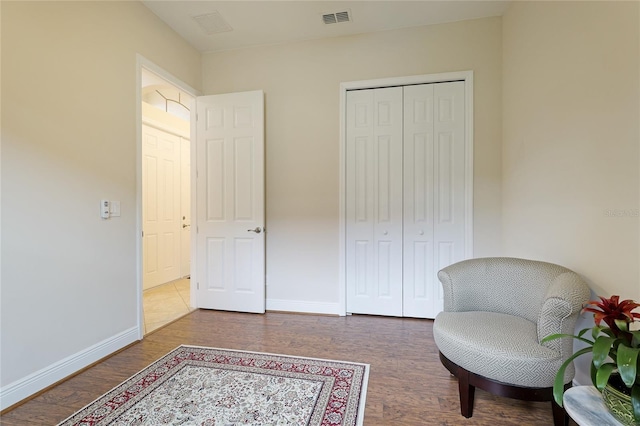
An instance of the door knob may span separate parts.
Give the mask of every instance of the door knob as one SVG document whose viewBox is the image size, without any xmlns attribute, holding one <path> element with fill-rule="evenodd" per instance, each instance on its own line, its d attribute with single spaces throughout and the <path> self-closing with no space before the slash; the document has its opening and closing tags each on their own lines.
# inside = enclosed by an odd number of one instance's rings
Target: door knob
<svg viewBox="0 0 640 426">
<path fill-rule="evenodd" d="M 182 227 L 183 229 L 191 226 L 188 224 L 183 224 Z"/>
<path fill-rule="evenodd" d="M 260 234 L 262 230 L 261 229 L 260 227 L 256 227 L 255 229 L 249 229 L 246 231 L 250 232 L 254 232 L 258 234 Z"/>
</svg>

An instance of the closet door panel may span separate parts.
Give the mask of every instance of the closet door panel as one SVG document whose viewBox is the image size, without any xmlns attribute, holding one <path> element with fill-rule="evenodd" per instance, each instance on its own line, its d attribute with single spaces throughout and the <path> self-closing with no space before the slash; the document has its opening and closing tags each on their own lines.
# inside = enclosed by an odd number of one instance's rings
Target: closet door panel
<svg viewBox="0 0 640 426">
<path fill-rule="evenodd" d="M 464 258 L 465 181 L 464 82 L 453 82 L 410 86 L 404 87 L 404 126 L 405 130 L 404 147 L 404 281 L 403 312 L 405 316 L 428 318 L 434 318 L 443 308 L 442 288 L 437 278 L 437 271 Z"/>
<path fill-rule="evenodd" d="M 453 263 L 464 259 L 465 215 L 465 171 L 464 86 L 463 82 L 440 83 L 434 86 L 435 96 L 435 114 L 434 133 L 436 141 L 434 155 L 436 160 L 435 165 L 436 170 L 435 175 L 434 195 L 435 211 L 435 241 L 439 248 L 437 252 L 437 267 L 441 268 Z"/>
<path fill-rule="evenodd" d="M 464 245 L 465 241 L 465 137 L 464 118 L 465 111 L 464 82 L 452 82 L 437 84 L 434 88 L 434 137 L 436 141 L 434 146 L 435 168 L 434 203 L 435 209 L 434 226 L 434 242 L 437 248 L 435 252 L 435 260 L 437 270 L 464 259 L 465 255 Z M 443 309 L 442 288 L 438 286 L 433 309 L 436 313 Z"/>
<path fill-rule="evenodd" d="M 347 287 L 347 312 L 386 315 L 402 315 L 402 88 L 388 88 L 383 89 L 351 91 L 347 93 L 347 135 L 346 139 L 347 183 L 346 193 L 347 227 L 346 243 Z"/>
<path fill-rule="evenodd" d="M 425 84 L 404 87 L 404 195 L 403 278 L 404 282 L 403 303 L 403 312 L 405 316 L 426 318 L 431 316 L 435 298 L 434 291 L 438 283 L 434 263 L 434 174 L 434 84 Z"/>
<path fill-rule="evenodd" d="M 373 270 L 370 265 L 374 256 L 374 242 L 372 237 L 374 228 L 373 215 L 373 193 L 374 189 L 373 170 L 373 146 L 374 142 L 373 125 L 373 91 L 360 91 L 347 94 L 347 159 L 348 163 L 347 170 L 347 270 L 348 310 L 352 305 L 359 306 L 355 301 L 369 300 L 374 280 Z"/>
</svg>

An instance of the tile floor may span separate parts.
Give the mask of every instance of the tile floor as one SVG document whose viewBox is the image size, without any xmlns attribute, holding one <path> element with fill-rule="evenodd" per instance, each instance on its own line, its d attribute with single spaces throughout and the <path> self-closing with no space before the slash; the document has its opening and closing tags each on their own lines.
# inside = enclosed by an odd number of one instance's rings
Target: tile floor
<svg viewBox="0 0 640 426">
<path fill-rule="evenodd" d="M 168 323 L 194 310 L 195 309 L 189 307 L 190 295 L 190 279 L 184 278 L 154 287 L 143 291 L 143 302 L 144 316 L 145 334 L 155 330 Z"/>
</svg>

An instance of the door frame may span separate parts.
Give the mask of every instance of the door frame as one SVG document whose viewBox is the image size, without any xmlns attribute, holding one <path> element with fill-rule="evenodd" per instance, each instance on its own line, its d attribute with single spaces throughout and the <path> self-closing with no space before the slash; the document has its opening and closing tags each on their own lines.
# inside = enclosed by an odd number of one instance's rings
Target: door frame
<svg viewBox="0 0 640 426">
<path fill-rule="evenodd" d="M 143 250 L 142 227 L 143 222 L 142 213 L 142 89 L 142 68 L 155 74 L 195 98 L 200 95 L 200 92 L 157 65 L 140 54 L 136 54 L 136 84 L 135 95 L 136 103 L 135 107 L 136 115 L 136 279 L 138 339 L 142 340 L 144 336 L 143 295 Z M 193 162 L 195 154 L 194 145 L 195 126 L 195 102 L 191 105 L 190 134 L 191 158 Z M 191 201 L 192 209 L 191 213 L 192 219 L 194 214 L 195 192 L 195 168 L 191 169 Z M 195 265 L 195 232 L 192 232 L 191 238 L 192 258 L 191 270 L 194 271 Z M 191 296 L 190 305 L 196 307 L 193 287 L 190 292 Z M 191 288 L 195 281 L 191 279 Z"/>
<path fill-rule="evenodd" d="M 465 258 L 471 258 L 473 254 L 473 120 L 473 71 L 464 71 L 367 80 L 346 82 L 340 83 L 340 107 L 339 111 L 340 129 L 339 173 L 339 313 L 343 316 L 347 314 L 346 307 L 347 290 L 346 285 L 346 95 L 349 90 L 382 88 L 387 87 L 458 81 L 464 81 L 465 85 L 465 245 L 464 250 Z"/>
</svg>

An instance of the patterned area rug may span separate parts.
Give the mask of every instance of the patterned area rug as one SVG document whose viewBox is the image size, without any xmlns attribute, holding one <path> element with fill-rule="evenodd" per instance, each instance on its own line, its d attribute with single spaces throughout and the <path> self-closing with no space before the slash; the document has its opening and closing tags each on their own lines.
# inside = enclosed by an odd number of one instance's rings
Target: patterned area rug
<svg viewBox="0 0 640 426">
<path fill-rule="evenodd" d="M 59 426 L 138 425 L 192 425 L 215 426 L 251 425 L 314 425 L 333 426 L 362 425 L 363 421 L 369 366 L 365 364 L 190 346 L 182 346 L 177 348 L 60 423 Z"/>
</svg>

